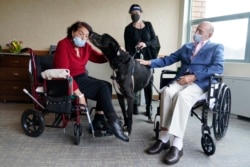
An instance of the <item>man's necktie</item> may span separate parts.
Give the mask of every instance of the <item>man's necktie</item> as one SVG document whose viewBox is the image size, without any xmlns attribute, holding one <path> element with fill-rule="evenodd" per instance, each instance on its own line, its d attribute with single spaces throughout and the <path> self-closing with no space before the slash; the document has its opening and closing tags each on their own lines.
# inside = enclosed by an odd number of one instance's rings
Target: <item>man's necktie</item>
<svg viewBox="0 0 250 167">
<path fill-rule="evenodd" d="M 194 47 L 195 46 L 193 50 L 191 60 L 193 60 L 193 59 L 197 54 L 202 47 L 204 43 L 205 42 L 202 42 L 198 43 L 194 43 Z"/>
</svg>

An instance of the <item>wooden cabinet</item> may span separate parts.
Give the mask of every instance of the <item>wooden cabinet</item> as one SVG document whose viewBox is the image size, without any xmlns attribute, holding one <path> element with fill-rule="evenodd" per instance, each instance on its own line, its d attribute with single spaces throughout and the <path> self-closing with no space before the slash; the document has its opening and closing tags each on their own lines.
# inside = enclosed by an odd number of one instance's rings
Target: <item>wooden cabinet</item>
<svg viewBox="0 0 250 167">
<path fill-rule="evenodd" d="M 30 81 L 29 76 L 28 67 L 30 56 L 31 55 L 25 54 L 20 54 L 4 53 L 0 53 L 0 101 L 4 101 L 5 102 L 9 101 L 18 102 L 29 102 L 30 98 L 23 92 L 23 88 L 25 88 L 30 91 Z"/>
</svg>

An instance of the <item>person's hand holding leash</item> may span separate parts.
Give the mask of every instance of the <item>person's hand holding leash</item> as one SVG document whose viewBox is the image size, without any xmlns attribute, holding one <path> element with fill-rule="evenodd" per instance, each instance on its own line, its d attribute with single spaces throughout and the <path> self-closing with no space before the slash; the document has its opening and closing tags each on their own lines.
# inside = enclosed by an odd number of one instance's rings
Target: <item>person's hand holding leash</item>
<svg viewBox="0 0 250 167">
<path fill-rule="evenodd" d="M 143 42 L 139 42 L 136 46 L 136 48 L 142 49 L 146 47 L 146 44 Z"/>
</svg>

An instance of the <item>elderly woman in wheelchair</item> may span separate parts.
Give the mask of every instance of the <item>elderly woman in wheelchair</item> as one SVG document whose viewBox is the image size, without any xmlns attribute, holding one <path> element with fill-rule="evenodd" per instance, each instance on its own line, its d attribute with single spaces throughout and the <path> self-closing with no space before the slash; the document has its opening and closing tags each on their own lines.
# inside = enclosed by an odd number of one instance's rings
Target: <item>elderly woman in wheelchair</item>
<svg viewBox="0 0 250 167">
<path fill-rule="evenodd" d="M 180 49 L 168 56 L 147 61 L 143 60 L 138 60 L 141 64 L 149 66 L 152 68 L 164 67 L 180 61 L 181 65 L 173 81 L 169 84 L 161 89 L 160 98 L 160 127 L 161 125 L 159 136 L 156 142 L 146 150 L 148 154 L 158 154 L 164 149 L 168 150 L 164 160 L 166 164 L 173 164 L 177 163 L 183 154 L 183 139 L 189 115 L 193 105 L 197 102 L 200 96 L 209 89 L 210 78 L 214 73 L 223 74 L 224 53 L 224 49 L 223 45 L 210 42 L 210 39 L 213 33 L 214 29 L 213 25 L 209 22 L 201 22 L 198 26 L 193 37 L 194 37 L 194 43 L 184 44 Z M 170 143 L 170 135 L 173 136 L 172 146 Z M 214 78 L 212 82 L 215 82 Z"/>
<path fill-rule="evenodd" d="M 66 113 L 62 110 L 62 114 L 59 114 L 59 118 L 66 116 L 70 118 L 76 113 L 76 118 L 75 133 L 77 137 L 76 144 L 79 144 L 79 136 L 82 130 L 79 119 L 79 115 L 81 114 L 81 110 L 85 111 L 87 110 L 85 98 L 96 101 L 96 111 L 103 111 L 107 120 L 105 120 L 105 130 L 112 134 L 122 141 L 128 142 L 129 140 L 128 136 L 124 134 L 120 121 L 115 111 L 112 101 L 112 88 L 111 84 L 88 76 L 86 68 L 87 63 L 89 60 L 95 63 L 103 63 L 108 62 L 102 53 L 95 49 L 87 42 L 89 34 L 92 30 L 91 26 L 84 22 L 77 21 L 67 28 L 67 36 L 58 42 L 53 59 L 50 59 L 53 64 L 53 68 L 62 71 L 68 70 L 71 74 L 62 78 L 66 81 L 65 87 L 61 88 L 63 84 L 59 83 L 51 89 L 47 89 L 46 86 L 51 85 L 50 82 L 56 82 L 61 80 L 59 79 L 53 79 L 55 76 L 51 77 L 51 81 L 49 81 L 49 76 L 51 74 L 46 73 L 47 78 L 44 78 L 46 84 L 44 85 L 41 82 L 37 81 L 32 89 L 33 99 L 42 111 L 50 111 L 53 107 L 49 109 L 47 108 L 53 104 L 58 104 L 57 108 L 61 108 L 62 104 L 66 104 L 70 105 L 68 102 L 70 97 L 70 101 L 73 99 L 72 110 L 77 109 L 72 114 L 71 110 Z M 22 126 L 26 134 L 30 136 L 39 136 L 42 132 L 44 128 L 44 125 L 40 126 L 38 129 L 34 125 L 43 121 L 40 114 L 32 111 L 31 110 L 24 113 L 22 117 Z M 46 99 L 45 108 L 39 101 L 44 99 L 39 97 L 34 89 L 39 85 L 45 86 L 45 96 L 47 97 L 51 97 L 50 100 Z M 60 99 L 57 94 L 62 92 L 66 89 L 66 97 L 63 103 L 57 101 Z M 33 67 L 36 67 L 36 58 L 31 49 L 30 51 Z M 32 78 L 37 78 L 38 73 L 34 69 L 36 75 Z M 48 90 L 52 90 L 51 96 Z M 93 130 L 91 121 L 89 120 L 90 124 Z M 57 93 L 53 93 L 55 89 Z M 38 121 L 34 121 L 37 117 Z M 70 119 L 62 119 L 67 121 Z M 29 94 L 26 90 L 25 93 Z M 32 114 L 31 118 L 28 117 Z M 89 119 L 88 111 L 87 114 Z"/>
</svg>

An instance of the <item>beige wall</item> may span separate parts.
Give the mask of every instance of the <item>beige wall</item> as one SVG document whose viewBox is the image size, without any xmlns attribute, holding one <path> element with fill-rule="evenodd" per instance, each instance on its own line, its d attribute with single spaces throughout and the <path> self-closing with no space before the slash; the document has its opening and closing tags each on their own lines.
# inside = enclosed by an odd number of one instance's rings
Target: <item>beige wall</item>
<svg viewBox="0 0 250 167">
<path fill-rule="evenodd" d="M 161 45 L 160 55 L 165 55 L 174 51 L 184 43 L 187 29 L 187 14 L 188 0 L 109 0 L 0 0 L 0 43 L 3 47 L 12 39 L 23 40 L 23 47 L 30 47 L 35 50 L 48 50 L 50 44 L 55 44 L 66 35 L 66 28 L 76 21 L 81 20 L 85 21 L 92 25 L 93 29 L 99 33 L 108 33 L 116 38 L 121 45 L 124 46 L 123 34 L 124 28 L 130 21 L 130 17 L 128 13 L 128 9 L 132 3 L 137 3 L 141 5 L 144 11 L 142 16 L 144 20 L 151 21 L 156 32 L 159 37 Z M 229 75 L 245 77 L 250 77 L 249 68 L 249 63 L 245 64 L 239 63 L 225 63 L 225 75 Z M 109 81 L 112 72 L 107 62 L 106 64 L 100 65 L 89 63 L 87 68 L 92 76 Z M 154 77 L 155 77 L 154 83 L 156 87 L 159 87 L 160 73 L 161 69 L 156 69 Z M 165 68 L 176 69 L 175 65 Z M 155 96 L 157 94 L 155 90 L 154 92 Z"/>
<path fill-rule="evenodd" d="M 76 21 L 81 20 L 88 22 L 96 32 L 103 33 L 108 33 L 115 37 L 124 46 L 123 34 L 124 28 L 131 20 L 128 11 L 129 8 L 132 3 L 139 3 L 142 7 L 144 11 L 142 19 L 151 21 L 154 27 L 156 32 L 160 37 L 162 45 L 161 53 L 164 54 L 173 49 L 170 48 L 176 48 L 178 31 L 179 9 L 179 0 L 140 0 L 136 1 L 112 0 L 46 0 L 9 0 L 7 1 L 0 1 L 0 18 L 1 22 L 0 33 L 1 31 L 0 44 L 3 46 L 10 40 L 14 38 L 19 40 L 23 40 L 24 42 L 23 46 L 28 46 L 36 50 L 41 50 L 48 49 L 50 44 L 56 44 L 59 39 L 63 38 L 66 34 L 66 28 Z"/>
<path fill-rule="evenodd" d="M 139 3 L 144 11 L 142 16 L 144 20 L 151 21 L 156 33 L 159 37 L 161 45 L 160 55 L 164 55 L 176 50 L 181 44 L 181 39 L 178 35 L 182 29 L 178 24 L 182 24 L 183 11 L 183 0 L 109 0 L 1 0 L 0 3 L 0 45 L 4 46 L 12 39 L 23 40 L 23 47 L 30 47 L 35 50 L 47 50 L 51 44 L 56 44 L 58 40 L 65 37 L 67 27 L 71 25 L 74 21 L 80 20 L 88 22 L 97 33 L 108 33 L 117 39 L 121 46 L 124 46 L 123 34 L 125 26 L 131 21 L 128 11 L 129 8 L 132 3 Z M 90 74 L 96 77 L 110 81 L 111 70 L 108 64 L 98 65 L 89 62 L 88 67 Z M 159 74 L 160 69 L 157 69 L 155 75 L 155 84 L 158 88 Z M 168 68 L 176 68 L 172 66 Z"/>
</svg>

